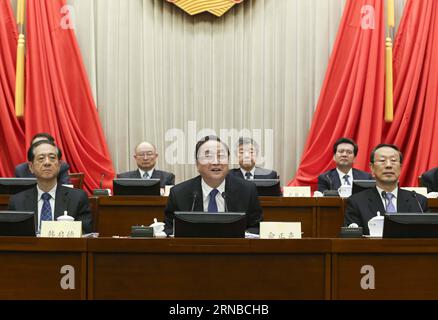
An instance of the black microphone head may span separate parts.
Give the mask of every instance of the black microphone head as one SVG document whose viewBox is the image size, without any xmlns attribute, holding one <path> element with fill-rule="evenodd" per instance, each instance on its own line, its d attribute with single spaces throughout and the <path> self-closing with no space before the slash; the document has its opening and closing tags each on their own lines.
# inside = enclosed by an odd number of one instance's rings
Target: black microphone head
<svg viewBox="0 0 438 320">
<path fill-rule="evenodd" d="M 226 193 L 225 191 L 221 193 L 222 196 L 225 200 L 227 195 Z"/>
<path fill-rule="evenodd" d="M 192 213 L 194 210 L 196 200 L 199 195 L 199 192 L 197 191 L 193 191 L 192 193 L 193 199 L 191 209 Z"/>
<path fill-rule="evenodd" d="M 387 195 L 386 191 L 382 191 L 381 194 L 383 198 L 386 198 L 386 193 Z"/>
<path fill-rule="evenodd" d="M 417 198 L 417 194 L 415 190 L 411 190 L 411 192 L 414 198 Z"/>
</svg>

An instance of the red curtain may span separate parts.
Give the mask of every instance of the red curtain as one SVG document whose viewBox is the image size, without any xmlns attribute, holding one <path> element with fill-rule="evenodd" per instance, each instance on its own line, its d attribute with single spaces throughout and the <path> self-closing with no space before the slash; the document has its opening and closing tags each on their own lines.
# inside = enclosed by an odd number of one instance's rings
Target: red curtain
<svg viewBox="0 0 438 320">
<path fill-rule="evenodd" d="M 15 91 L 15 76 L 16 54 L 17 42 L 18 36 L 16 28 L 16 22 L 10 4 L 10 0 L 0 0 L 0 143 L 1 147 L 0 158 L 0 176 L 6 177 L 14 175 L 14 169 L 16 164 L 25 161 L 25 150 L 24 133 L 18 120 L 15 115 L 14 97 Z"/>
<path fill-rule="evenodd" d="M 384 78 L 385 69 L 384 60 L 385 54 L 383 0 L 347 0 L 337 37 L 310 130 L 307 139 L 300 165 L 294 178 L 288 185 L 310 185 L 315 190 L 318 175 L 327 170 L 334 167 L 332 147 L 336 140 L 344 136 L 354 139 L 359 144 L 359 152 L 355 165 L 357 169 L 368 170 L 369 160 L 368 156 L 372 148 L 381 141 L 383 128 Z"/>
<path fill-rule="evenodd" d="M 405 158 L 400 180 L 402 185 L 412 186 L 417 184 L 418 176 L 429 168 L 438 167 L 438 150 L 433 139 L 438 137 L 438 41 L 438 0 L 408 0 L 405 7 L 403 17 L 399 27 L 394 47 L 394 122 L 385 128 L 386 141 L 393 143 L 401 147 Z"/>
<path fill-rule="evenodd" d="M 48 132 L 52 134 L 64 153 L 64 157 L 71 167 L 70 172 L 85 172 L 85 186 L 88 191 L 98 187 L 101 176 L 105 175 L 104 187 L 110 188 L 114 174 L 112 163 L 91 91 L 77 42 L 75 37 L 74 30 L 66 28 L 66 18 L 61 9 L 65 8 L 66 2 L 62 0 L 43 1 L 39 0 L 27 0 L 27 18 L 26 22 L 27 30 L 26 83 L 25 131 L 27 144 L 36 132 Z"/>
</svg>

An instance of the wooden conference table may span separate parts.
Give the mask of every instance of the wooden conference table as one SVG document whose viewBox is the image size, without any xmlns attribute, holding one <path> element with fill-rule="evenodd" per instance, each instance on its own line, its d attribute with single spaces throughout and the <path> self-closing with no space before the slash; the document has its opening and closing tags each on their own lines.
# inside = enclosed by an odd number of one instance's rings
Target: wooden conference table
<svg viewBox="0 0 438 320">
<path fill-rule="evenodd" d="M 339 234 L 340 228 L 343 224 L 344 214 L 344 208 L 346 200 L 338 197 L 308 198 L 266 197 L 259 197 L 261 205 L 263 209 L 264 221 L 301 222 L 303 237 L 322 238 L 336 238 Z M 164 215 L 164 211 L 167 201 L 167 197 L 125 196 L 90 198 L 90 201 L 96 213 L 94 221 L 96 230 L 103 236 L 111 236 L 115 235 L 126 236 L 130 234 L 131 226 L 136 225 L 150 225 L 155 217 L 159 221 L 163 221 Z M 429 206 L 433 212 L 438 212 L 438 199 L 429 199 Z"/>
<path fill-rule="evenodd" d="M 263 211 L 265 221 L 301 222 L 302 226 L 303 237 L 320 238 L 336 238 L 343 223 L 344 208 L 346 200 L 338 197 L 310 198 L 264 197 L 260 197 L 260 201 Z M 150 225 L 155 217 L 159 221 L 163 221 L 167 197 L 151 196 L 114 196 L 112 197 L 89 197 L 90 204 L 94 219 L 94 228 L 101 236 L 106 237 L 115 235 L 124 236 L 130 235 L 132 225 Z M 0 210 L 6 210 L 9 196 L 0 194 Z M 430 210 L 438 213 L 438 199 L 428 199 Z"/>
<path fill-rule="evenodd" d="M 209 299 L 242 299 L 246 300 L 259 299 L 438 299 L 438 239 L 310 239 L 288 240 L 232 239 L 117 239 L 111 238 L 77 239 L 0 238 L 0 276 L 0 299 Z"/>
</svg>

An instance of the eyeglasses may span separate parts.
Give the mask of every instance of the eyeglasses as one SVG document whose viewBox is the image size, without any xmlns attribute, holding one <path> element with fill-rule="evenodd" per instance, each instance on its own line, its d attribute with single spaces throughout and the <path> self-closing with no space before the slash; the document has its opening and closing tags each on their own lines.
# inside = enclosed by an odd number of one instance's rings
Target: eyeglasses
<svg viewBox="0 0 438 320">
<path fill-rule="evenodd" d="M 151 158 L 149 157 L 154 157 L 156 154 L 153 152 L 144 152 L 142 153 L 138 153 L 137 152 L 136 157 L 144 158 L 145 157 Z"/>
<path fill-rule="evenodd" d="M 228 160 L 228 156 L 224 154 L 214 155 L 216 154 L 208 154 L 206 155 L 200 156 L 198 159 L 199 161 L 207 163 L 212 163 L 215 161 L 217 161 L 221 163 L 225 162 Z"/>
<path fill-rule="evenodd" d="M 394 158 L 384 158 L 376 160 L 373 162 L 378 165 L 383 166 L 389 161 L 391 165 L 396 165 L 400 164 L 400 161 L 398 159 Z"/>
</svg>

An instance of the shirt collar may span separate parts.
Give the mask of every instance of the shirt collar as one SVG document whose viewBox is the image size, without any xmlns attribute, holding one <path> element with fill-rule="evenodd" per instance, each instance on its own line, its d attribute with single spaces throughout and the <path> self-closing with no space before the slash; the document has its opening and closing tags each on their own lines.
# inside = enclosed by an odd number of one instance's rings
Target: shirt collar
<svg viewBox="0 0 438 320">
<path fill-rule="evenodd" d="M 205 179 L 201 179 L 201 183 L 203 195 L 203 196 L 204 201 L 209 195 L 213 188 L 208 185 L 204 180 Z M 222 183 L 216 188 L 219 192 L 221 195 L 225 190 L 225 180 L 226 182 L 225 178 Z"/>
<path fill-rule="evenodd" d="M 149 179 L 150 178 L 151 178 L 154 171 L 154 168 L 150 169 L 152 170 L 147 171 Z M 146 171 L 141 170 L 143 169 L 138 168 L 138 169 L 140 173 L 141 179 L 144 175 L 144 174 Z"/>
<path fill-rule="evenodd" d="M 242 173 L 242 174 L 246 179 L 246 173 L 249 172 L 244 169 L 240 167 L 240 169 Z M 248 171 L 252 174 L 252 178 L 254 178 L 255 174 L 255 171 L 256 167 L 254 166 L 251 171 Z"/>
<path fill-rule="evenodd" d="M 56 191 L 57 185 L 56 183 L 53 188 L 48 192 L 47 193 L 49 193 L 54 200 L 55 200 L 56 195 Z M 41 198 L 42 194 L 46 193 L 47 192 L 45 192 L 39 188 L 39 187 L 37 184 L 38 198 L 37 196 L 38 201 L 42 199 Z"/>
<path fill-rule="evenodd" d="M 343 177 L 348 174 L 350 181 L 351 182 L 353 178 L 352 169 L 351 167 L 347 174 L 344 173 L 337 168 L 336 169 L 338 174 L 341 179 L 341 183 L 343 181 Z"/>
<path fill-rule="evenodd" d="M 393 194 L 395 199 L 399 198 L 398 197 L 398 187 L 395 188 L 395 189 L 390 192 L 388 192 L 384 191 L 387 193 L 391 193 Z M 377 186 L 376 187 L 378 192 L 381 198 L 383 199 L 382 195 L 383 189 Z"/>
</svg>

